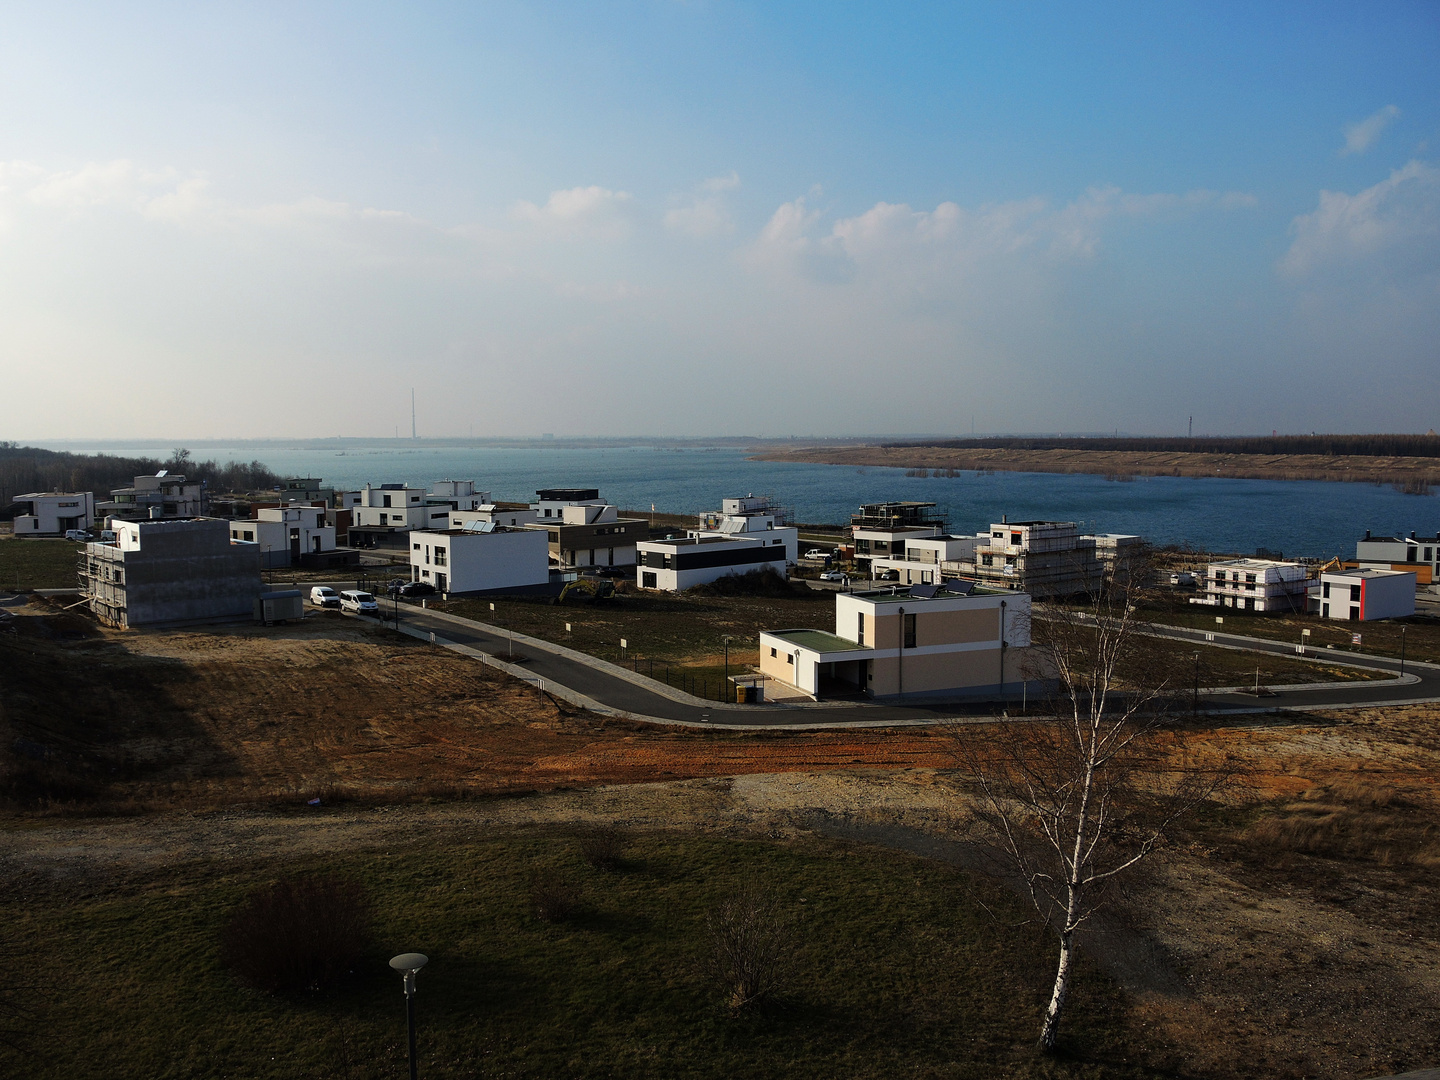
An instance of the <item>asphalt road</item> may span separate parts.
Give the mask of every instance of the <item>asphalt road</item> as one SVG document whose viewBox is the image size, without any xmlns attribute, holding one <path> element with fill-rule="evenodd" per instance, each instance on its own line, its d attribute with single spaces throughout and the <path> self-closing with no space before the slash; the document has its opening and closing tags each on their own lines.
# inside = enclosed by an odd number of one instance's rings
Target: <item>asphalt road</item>
<svg viewBox="0 0 1440 1080">
<path fill-rule="evenodd" d="M 790 707 L 776 704 L 721 708 L 677 700 L 531 641 L 515 647 L 526 671 L 640 719 L 728 726 L 759 727 L 817 727 L 917 723 L 995 715 L 995 702 L 925 705 L 871 704 Z M 1314 690 L 1277 688 L 1272 694 L 1257 698 L 1251 694 L 1201 694 L 1200 710 L 1209 714 L 1246 713 L 1258 711 L 1358 707 L 1440 700 L 1440 666 L 1407 662 L 1405 672 L 1417 681 L 1355 682 Z M 436 634 L 437 640 L 466 645 L 505 660 L 509 651 L 508 634 L 476 623 L 436 617 L 411 605 L 401 605 L 401 620 L 413 629 Z M 1202 644 L 1227 645 L 1260 653 L 1295 656 L 1294 645 L 1218 633 L 1211 642 L 1204 631 L 1152 626 L 1149 631 L 1165 637 Z M 1345 653 L 1330 659 L 1399 675 L 1399 660 Z"/>
</svg>

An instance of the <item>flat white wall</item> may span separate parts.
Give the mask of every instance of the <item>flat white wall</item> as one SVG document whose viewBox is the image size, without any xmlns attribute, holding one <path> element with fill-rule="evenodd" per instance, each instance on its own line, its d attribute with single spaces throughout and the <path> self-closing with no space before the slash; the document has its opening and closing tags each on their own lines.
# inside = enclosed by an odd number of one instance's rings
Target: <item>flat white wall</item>
<svg viewBox="0 0 1440 1080">
<path fill-rule="evenodd" d="M 678 591 L 717 580 L 725 576 L 772 568 L 783 575 L 785 567 L 780 557 L 782 550 L 778 545 L 775 549 L 777 557 L 774 561 L 733 566 L 722 566 L 683 570 L 667 570 L 636 565 L 636 584 L 644 588 L 653 588 L 666 591 Z M 647 575 L 654 575 L 653 584 L 649 582 Z"/>
<path fill-rule="evenodd" d="M 483 534 L 458 534 L 424 531 L 412 531 L 410 556 L 412 579 L 438 585 L 437 575 L 445 575 L 445 591 L 451 593 L 479 592 L 541 585 L 549 582 L 548 543 L 544 532 L 529 530 Z"/>
<path fill-rule="evenodd" d="M 1390 572 L 1375 576 L 1363 576 L 1340 573 L 1324 573 L 1321 579 L 1321 612 L 1323 617 L 1343 621 L 1349 620 L 1351 607 L 1359 607 L 1358 618 L 1363 621 L 1405 617 L 1415 614 L 1416 576 L 1413 572 Z M 1350 600 L 1351 586 L 1361 586 L 1360 600 Z M 1324 596 L 1329 585 L 1329 597 Z"/>
<path fill-rule="evenodd" d="M 32 494 L 18 497 L 15 501 L 32 504 L 32 513 L 15 517 L 13 526 L 15 535 L 59 535 L 72 528 L 87 529 L 94 522 L 95 514 L 93 492 L 51 494 L 50 495 Z"/>
</svg>

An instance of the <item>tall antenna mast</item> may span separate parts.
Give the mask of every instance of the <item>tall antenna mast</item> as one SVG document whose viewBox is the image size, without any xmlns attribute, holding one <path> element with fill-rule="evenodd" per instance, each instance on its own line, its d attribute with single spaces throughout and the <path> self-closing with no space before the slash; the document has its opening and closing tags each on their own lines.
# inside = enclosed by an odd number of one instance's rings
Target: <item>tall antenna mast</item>
<svg viewBox="0 0 1440 1080">
<path fill-rule="evenodd" d="M 417 439 L 416 426 L 415 397 L 415 392 L 412 386 L 412 440 Z"/>
</svg>

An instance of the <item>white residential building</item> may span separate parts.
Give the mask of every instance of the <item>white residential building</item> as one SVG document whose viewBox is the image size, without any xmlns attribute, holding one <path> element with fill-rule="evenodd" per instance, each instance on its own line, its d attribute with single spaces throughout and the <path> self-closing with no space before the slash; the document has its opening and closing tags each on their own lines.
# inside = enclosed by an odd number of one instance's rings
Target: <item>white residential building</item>
<svg viewBox="0 0 1440 1080">
<path fill-rule="evenodd" d="M 537 520 L 527 527 L 547 532 L 551 561 L 561 567 L 628 567 L 636 564 L 636 543 L 649 537 L 648 523 L 641 519 L 620 517 L 617 508 L 598 498 L 597 489 L 542 489 L 537 492 L 538 500 L 530 506 L 538 515 Z"/>
<path fill-rule="evenodd" d="M 582 506 L 606 506 L 605 500 L 600 498 L 598 489 L 584 488 L 537 489 L 536 500 L 530 507 L 537 512 L 537 520 L 543 523 L 563 517 L 563 512 L 566 507 Z"/>
<path fill-rule="evenodd" d="M 1416 587 L 1416 573 L 1383 569 L 1351 569 L 1322 573 L 1320 585 L 1320 614 L 1323 618 L 1351 621 L 1371 621 L 1380 619 L 1408 617 L 1415 613 Z"/>
<path fill-rule="evenodd" d="M 22 495 L 12 500 L 15 506 L 25 508 L 25 512 L 14 516 L 13 527 L 15 536 L 59 536 L 72 529 L 88 529 L 95 521 L 95 502 L 93 492 L 42 492 Z"/>
<path fill-rule="evenodd" d="M 730 575 L 769 569 L 784 577 L 787 564 L 785 539 L 768 531 L 749 534 L 693 536 L 666 540 L 642 541 L 636 545 L 636 583 L 642 588 L 679 591 Z"/>
<path fill-rule="evenodd" d="M 784 545 L 786 564 L 793 565 L 798 561 L 798 530 L 785 524 L 786 512 L 764 496 L 748 495 L 744 497 L 722 499 L 722 509 L 719 513 L 709 512 L 699 515 L 698 528 L 686 531 L 689 538 L 696 539 L 762 536 L 767 546 Z"/>
<path fill-rule="evenodd" d="M 187 519 L 201 516 L 206 512 L 204 482 L 190 481 L 183 475 L 172 475 L 165 469 L 156 474 L 135 477 L 132 487 L 110 490 L 111 499 L 97 503 L 95 509 L 98 516 L 126 521 Z"/>
<path fill-rule="evenodd" d="M 930 515 L 936 504 L 923 502 L 888 502 L 860 505 L 858 514 L 852 515 L 851 524 L 856 560 L 862 570 L 870 568 L 874 559 L 903 558 L 908 541 L 944 535 L 944 522 Z"/>
<path fill-rule="evenodd" d="M 1307 608 L 1307 570 L 1298 564 L 1256 559 L 1237 559 L 1210 564 L 1204 584 L 1205 596 L 1193 598 L 1190 602 L 1259 612 L 1304 612 Z"/>
<path fill-rule="evenodd" d="M 267 568 L 296 566 L 315 561 L 312 557 L 336 551 L 336 529 L 327 523 L 327 511 L 322 507 L 294 505 L 286 507 L 258 509 L 255 519 L 231 521 L 230 536 L 233 541 L 255 543 L 260 547 L 262 567 Z"/>
<path fill-rule="evenodd" d="M 963 573 L 973 575 L 975 551 L 978 545 L 988 541 L 988 533 L 978 536 L 912 536 L 892 542 L 892 554 L 888 557 L 871 557 L 871 576 L 879 576 L 891 570 L 896 572 L 896 581 L 902 585 L 925 584 L 937 584 L 947 579 L 961 576 L 961 563 L 966 567 Z"/>
<path fill-rule="evenodd" d="M 476 491 L 474 481 L 457 481 L 449 479 L 435 482 L 432 490 L 427 496 L 427 501 L 434 506 L 444 505 L 453 511 L 474 511 L 491 501 L 489 491 Z"/>
<path fill-rule="evenodd" d="M 447 505 L 433 506 L 427 501 L 428 495 L 422 488 L 409 488 L 402 484 L 387 484 L 377 487 L 368 486 L 358 493 L 361 499 L 351 507 L 350 530 L 388 533 L 447 526 L 450 509 Z"/>
<path fill-rule="evenodd" d="M 447 596 L 505 592 L 541 592 L 548 588 L 550 579 L 548 544 L 545 532 L 525 528 L 513 529 L 482 523 L 471 529 L 417 530 L 409 535 L 411 579 L 431 584 L 442 594 Z"/>
</svg>

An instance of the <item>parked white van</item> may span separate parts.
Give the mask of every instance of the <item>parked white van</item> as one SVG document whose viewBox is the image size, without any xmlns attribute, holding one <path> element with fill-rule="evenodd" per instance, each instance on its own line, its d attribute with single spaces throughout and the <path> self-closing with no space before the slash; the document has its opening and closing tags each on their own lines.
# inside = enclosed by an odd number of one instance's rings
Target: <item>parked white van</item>
<svg viewBox="0 0 1440 1080">
<path fill-rule="evenodd" d="M 362 614 L 378 613 L 379 607 L 375 597 L 370 593 L 358 590 L 346 590 L 339 593 L 340 606 L 343 611 L 351 611 Z"/>
<path fill-rule="evenodd" d="M 66 530 L 65 537 L 66 540 L 78 542 L 87 542 L 92 539 L 89 533 L 84 530 L 74 529 Z"/>
<path fill-rule="evenodd" d="M 315 606 L 325 608 L 337 608 L 341 606 L 341 600 L 339 594 L 329 586 L 314 586 L 310 592 L 310 603 Z"/>
</svg>

